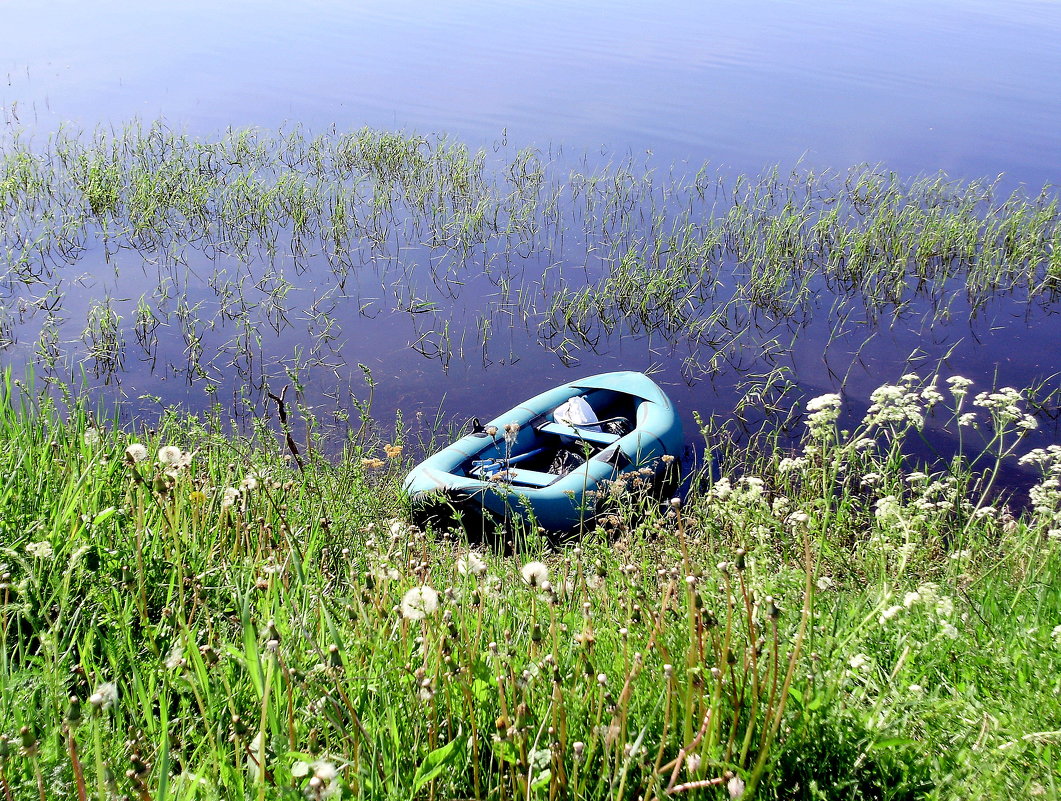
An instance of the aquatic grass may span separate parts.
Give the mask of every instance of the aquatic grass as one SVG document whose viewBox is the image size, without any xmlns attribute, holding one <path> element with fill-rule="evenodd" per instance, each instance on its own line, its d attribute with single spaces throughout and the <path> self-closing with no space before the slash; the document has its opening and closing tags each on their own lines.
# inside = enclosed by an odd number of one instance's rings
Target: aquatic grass
<svg viewBox="0 0 1061 801">
<path fill-rule="evenodd" d="M 996 182 L 958 182 L 941 175 L 907 179 L 867 165 L 841 173 L 802 171 L 733 177 L 704 168 L 690 178 L 626 162 L 566 169 L 530 149 L 494 159 L 450 140 L 368 129 L 312 135 L 300 128 L 274 132 L 235 129 L 212 141 L 197 140 L 155 123 L 83 135 L 61 130 L 40 146 L 11 134 L 4 142 L 3 177 L 6 216 L 0 223 L 7 292 L 43 291 L 101 243 L 106 260 L 130 249 L 187 293 L 187 258 L 234 259 L 256 285 L 263 278 L 254 264 L 287 261 L 296 273 L 317 257 L 327 260 L 340 290 L 352 279 L 364 291 L 364 273 L 397 268 L 410 273 L 398 254 L 426 249 L 413 268 L 451 298 L 479 274 L 531 285 L 514 300 L 519 316 L 546 332 L 546 345 L 569 351 L 568 338 L 591 344 L 629 324 L 700 351 L 708 343 L 740 349 L 726 322 L 737 308 L 749 310 L 748 320 L 767 331 L 778 319 L 813 320 L 815 299 L 824 290 L 871 320 L 898 316 L 919 297 L 946 311 L 960 295 L 973 313 L 992 297 L 1019 291 L 1050 304 L 1057 271 L 1058 205 L 1054 192 L 1001 194 Z M 512 302 L 480 299 L 487 314 Z M 582 262 L 582 270 L 549 271 L 548 266 Z M 283 314 L 274 297 L 271 325 Z M 653 290 L 645 300 L 638 290 L 644 280 Z"/>
</svg>

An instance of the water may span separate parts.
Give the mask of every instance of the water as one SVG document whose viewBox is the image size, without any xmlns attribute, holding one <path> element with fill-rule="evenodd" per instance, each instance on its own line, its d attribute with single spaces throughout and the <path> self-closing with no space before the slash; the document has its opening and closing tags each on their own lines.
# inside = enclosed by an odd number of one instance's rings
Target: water
<svg viewBox="0 0 1061 801">
<path fill-rule="evenodd" d="M 185 3 L 159 8 L 128 2 L 38 4 L 16 0 L 4 4 L 0 51 L 0 101 L 6 133 L 42 143 L 60 127 L 83 131 L 163 118 L 172 129 L 209 139 L 228 128 L 348 130 L 367 126 L 447 137 L 487 151 L 500 164 L 522 147 L 538 147 L 559 177 L 567 166 L 631 162 L 657 174 L 692 174 L 707 161 L 725 174 L 758 174 L 771 167 L 840 170 L 865 162 L 908 176 L 943 171 L 955 179 L 999 178 L 1001 188 L 1054 184 L 1061 159 L 1061 6 L 1050 2 L 885 2 L 869 6 L 840 2 L 479 2 L 275 2 Z M 1018 296 L 997 299 L 973 316 L 958 302 L 949 320 L 925 326 L 923 304 L 879 323 L 853 321 L 838 339 L 824 295 L 803 325 L 781 321 L 747 338 L 736 364 L 712 372 L 702 369 L 704 344 L 619 328 L 603 336 L 596 350 L 576 341 L 565 354 L 541 342 L 540 302 L 506 317 L 497 281 L 471 280 L 459 290 L 434 286 L 415 247 L 361 275 L 341 294 L 319 259 L 297 267 L 285 254 L 244 264 L 189 254 L 185 299 L 202 321 L 204 353 L 189 360 L 176 298 L 159 298 L 159 272 L 138 253 L 121 252 L 108 264 L 91 244 L 64 280 L 57 330 L 68 373 L 84 358 L 81 333 L 92 305 L 108 298 L 123 321 L 125 364 L 100 393 L 144 410 L 144 394 L 197 407 L 256 381 L 263 366 L 238 354 L 239 320 L 224 317 L 215 287 L 230 279 L 252 287 L 271 271 L 293 284 L 286 324 L 259 308 L 250 313 L 262 338 L 259 356 L 278 387 L 288 366 L 313 348 L 311 306 L 328 309 L 335 337 L 300 374 L 306 401 L 319 408 L 349 409 L 349 391 L 365 396 L 359 363 L 368 366 L 376 383 L 374 414 L 433 415 L 441 401 L 447 417 L 488 416 L 553 383 L 598 370 L 655 368 L 693 430 L 691 412 L 729 414 L 748 381 L 780 367 L 805 396 L 841 386 L 854 400 L 905 371 L 914 352 L 928 371 L 948 352 L 944 371 L 970 375 L 982 386 L 1046 381 L 1061 365 L 1061 333 L 1051 301 L 1030 305 Z M 527 295 L 542 294 L 542 270 L 578 271 L 578 247 L 518 257 L 517 281 Z M 19 368 L 34 361 L 44 312 L 17 316 L 14 339 L 0 359 Z M 132 323 L 140 296 L 160 310 L 155 348 L 138 350 Z M 761 353 L 777 335 L 800 344 L 771 360 Z M 402 313 L 414 297 L 437 304 L 430 315 Z M 10 292 L 3 300 L 11 313 L 20 295 Z M 262 303 L 268 292 L 250 289 L 247 294 Z M 450 350 L 440 358 L 444 327 Z"/>
</svg>

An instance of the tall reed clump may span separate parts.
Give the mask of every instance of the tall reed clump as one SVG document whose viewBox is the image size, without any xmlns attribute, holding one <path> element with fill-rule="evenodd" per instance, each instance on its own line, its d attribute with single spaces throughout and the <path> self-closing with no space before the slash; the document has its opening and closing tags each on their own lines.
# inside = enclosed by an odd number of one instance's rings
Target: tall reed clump
<svg viewBox="0 0 1061 801">
<path fill-rule="evenodd" d="M 836 428 L 843 400 L 829 395 L 810 404 L 806 445 L 796 454 L 761 445 L 720 455 L 718 474 L 683 501 L 653 505 L 632 478 L 608 490 L 602 516 L 560 553 L 533 535 L 521 554 L 470 545 L 456 532 L 420 532 L 405 522 L 398 484 L 407 460 L 403 440 L 380 444 L 360 435 L 339 464 L 305 452 L 298 467 L 264 426 L 251 440 L 223 435 L 221 421 L 168 414 L 153 432 L 122 431 L 68 395 L 65 408 L 6 381 L 0 418 L 0 798 L 576 798 L 760 797 L 897 798 L 1048 794 L 1057 774 L 1059 600 L 1057 454 L 1046 448 L 1023 457 L 1046 475 L 1034 488 L 1032 509 L 1007 511 L 992 501 L 997 465 L 1019 453 L 1020 432 L 1033 424 L 1015 390 L 963 395 L 909 379 L 878 391 L 867 417 L 851 436 Z M 923 424 L 926 405 L 940 409 L 947 391 L 962 431 L 984 433 L 988 460 L 967 440 L 964 460 L 917 472 L 894 443 Z"/>
</svg>

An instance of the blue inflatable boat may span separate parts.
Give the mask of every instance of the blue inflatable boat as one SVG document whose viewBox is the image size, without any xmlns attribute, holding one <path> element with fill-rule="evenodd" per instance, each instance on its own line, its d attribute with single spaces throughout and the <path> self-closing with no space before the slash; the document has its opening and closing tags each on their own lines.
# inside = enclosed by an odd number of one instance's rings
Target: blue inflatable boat
<svg viewBox="0 0 1061 801">
<path fill-rule="evenodd" d="M 577 380 L 539 394 L 483 425 L 474 420 L 473 431 L 416 466 L 403 483 L 411 501 L 415 518 L 438 526 L 456 517 L 470 530 L 518 519 L 552 532 L 567 532 L 594 518 L 597 494 L 622 473 L 649 468 L 658 475 L 668 463 L 662 457 L 680 457 L 684 443 L 681 422 L 666 394 L 647 376 L 638 372 L 611 372 Z"/>
</svg>

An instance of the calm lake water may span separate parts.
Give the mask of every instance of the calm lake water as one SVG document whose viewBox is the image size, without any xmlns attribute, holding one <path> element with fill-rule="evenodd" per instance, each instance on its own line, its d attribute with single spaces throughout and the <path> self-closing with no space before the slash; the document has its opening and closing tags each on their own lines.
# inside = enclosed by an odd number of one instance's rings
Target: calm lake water
<svg viewBox="0 0 1061 801">
<path fill-rule="evenodd" d="M 1061 5 L 1055 2 L 711 2 L 697 0 L 542 2 L 431 1 L 280 2 L 88 3 L 9 0 L 0 5 L 0 102 L 6 142 L 16 135 L 40 144 L 59 129 L 91 131 L 162 119 L 173 130 L 212 140 L 230 127 L 319 132 L 373 127 L 458 140 L 503 162 L 522 147 L 538 148 L 561 181 L 566 165 L 633 163 L 657 174 L 692 173 L 708 162 L 723 174 L 756 176 L 773 167 L 840 170 L 866 162 L 909 177 L 943 171 L 954 180 L 996 179 L 1004 190 L 1024 185 L 1032 195 L 1057 182 L 1061 151 Z M 287 269 L 296 307 L 328 297 L 336 334 L 327 359 L 302 374 L 307 402 L 323 409 L 349 408 L 343 386 L 364 397 L 359 363 L 369 367 L 377 385 L 372 412 L 383 421 L 396 411 L 433 417 L 441 402 L 446 419 L 491 415 L 558 381 L 601 370 L 654 368 L 694 432 L 692 413 L 727 415 L 751 378 L 780 367 L 805 397 L 843 387 L 858 413 L 872 388 L 900 377 L 914 353 L 928 371 L 947 354 L 942 372 L 967 375 L 982 387 L 1052 380 L 1061 366 L 1061 328 L 1053 301 L 1012 296 L 994 300 L 974 315 L 957 300 L 948 317 L 926 326 L 924 305 L 879 321 L 853 319 L 838 337 L 827 292 L 800 323 L 778 323 L 749 337 L 738 367 L 708 373 L 689 366 L 701 343 L 648 335 L 631 325 L 608 332 L 593 350 L 575 342 L 563 358 L 542 340 L 541 319 L 494 316 L 485 336 L 482 310 L 497 285 L 447 292 L 413 268 L 408 292 L 433 304 L 433 315 L 408 314 L 393 272 L 362 281 L 351 291 L 331 295 L 331 274 L 311 258 L 304 273 Z M 239 331 L 238 323 L 220 317 L 204 258 L 191 257 L 185 297 L 206 322 L 205 378 L 189 379 L 187 347 L 169 308 L 154 353 L 137 354 L 132 323 L 138 298 L 160 303 L 152 262 L 127 253 L 111 264 L 91 244 L 79 259 L 54 322 L 67 376 L 78 369 L 86 318 L 93 303 L 109 297 L 125 328 L 125 369 L 100 391 L 103 398 L 125 399 L 131 412 L 150 407 L 145 395 L 198 408 L 209 402 L 204 385 L 216 386 L 222 400 L 246 381 L 216 355 Z M 276 330 L 259 314 L 262 368 L 281 387 L 286 365 L 307 348 L 314 322 L 296 308 Z M 17 369 L 35 361 L 44 314 L 21 315 L 0 361 Z M 540 291 L 545 270 L 574 267 L 567 252 L 546 252 L 526 258 L 519 271 L 527 292 Z M 765 362 L 756 355 L 780 335 L 798 344 Z M 269 267 L 259 263 L 220 268 L 259 280 Z M 453 347 L 448 358 L 431 357 L 442 325 Z M 1 300 L 13 309 L 20 298 L 14 290 Z M 1044 437 L 1055 437 L 1044 415 Z"/>
</svg>

